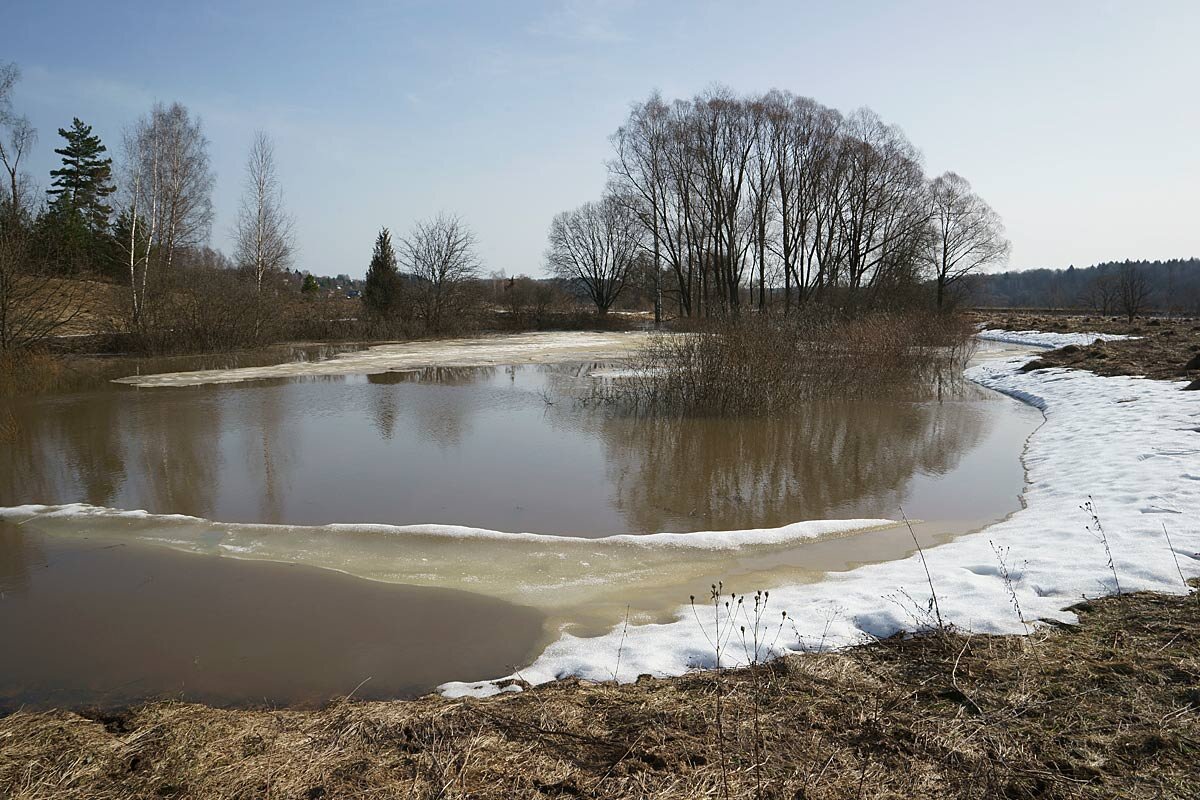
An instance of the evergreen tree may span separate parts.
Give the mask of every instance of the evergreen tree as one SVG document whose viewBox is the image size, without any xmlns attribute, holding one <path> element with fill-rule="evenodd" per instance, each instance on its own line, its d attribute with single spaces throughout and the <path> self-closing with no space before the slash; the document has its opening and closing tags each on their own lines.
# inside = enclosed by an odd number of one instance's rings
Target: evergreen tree
<svg viewBox="0 0 1200 800">
<path fill-rule="evenodd" d="M 307 295 L 316 293 L 320 290 L 320 286 L 316 277 L 310 274 L 306 274 L 304 277 L 301 289 L 302 293 Z"/>
<path fill-rule="evenodd" d="M 104 200 L 116 190 L 111 181 L 111 158 L 102 157 L 107 150 L 98 136 L 92 134 L 91 127 L 74 117 L 71 129 L 59 129 L 57 133 L 66 140 L 66 145 L 54 152 L 62 157 L 62 168 L 51 171 L 52 187 L 46 191 L 59 213 L 77 216 L 92 233 L 101 233 L 107 229 L 112 210 Z"/>
<path fill-rule="evenodd" d="M 385 319 L 391 316 L 397 303 L 400 287 L 400 277 L 397 265 L 397 259 L 391 242 L 389 229 L 383 228 L 378 235 L 374 248 L 372 259 L 367 271 L 362 296 L 363 303 L 369 315 L 377 319 Z"/>
<path fill-rule="evenodd" d="M 104 157 L 106 148 L 88 125 L 75 118 L 70 129 L 59 129 L 58 133 L 66 140 L 65 146 L 54 151 L 62 157 L 62 167 L 51 171 L 52 185 L 47 191 L 51 202 L 36 222 L 36 233 L 59 271 L 70 274 L 110 269 L 115 266 L 114 242 L 109 229 L 112 209 L 104 200 L 116 190 L 112 183 L 111 159 Z"/>
</svg>

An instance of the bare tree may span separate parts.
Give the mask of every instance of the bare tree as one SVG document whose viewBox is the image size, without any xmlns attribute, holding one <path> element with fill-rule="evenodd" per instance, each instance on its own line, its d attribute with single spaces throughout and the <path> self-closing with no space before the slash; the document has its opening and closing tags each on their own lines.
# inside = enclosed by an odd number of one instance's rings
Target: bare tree
<svg viewBox="0 0 1200 800">
<path fill-rule="evenodd" d="M 458 216 L 439 213 L 435 218 L 418 222 L 407 237 L 400 240 L 399 260 L 416 279 L 415 293 L 418 297 L 419 312 L 427 329 L 433 332 L 445 330 L 453 312 L 460 308 L 470 285 L 479 273 L 481 263 L 476 251 L 476 239 L 474 234 Z"/>
<path fill-rule="evenodd" d="M 1151 292 L 1150 287 L 1145 275 L 1132 264 L 1125 264 L 1121 270 L 1118 283 L 1118 294 L 1120 306 L 1130 323 L 1136 316 L 1147 310 Z"/>
<path fill-rule="evenodd" d="M 175 103 L 168 107 L 158 104 L 126 134 L 124 142 L 123 210 L 121 223 L 124 227 L 122 244 L 125 248 L 131 289 L 131 322 L 135 328 L 147 324 L 154 279 L 157 273 L 170 270 L 177 251 L 204 244 L 210 234 L 213 212 L 211 196 L 214 180 L 209 164 L 206 139 L 199 119 L 193 118 L 183 105 Z"/>
<path fill-rule="evenodd" d="M 1087 287 L 1084 298 L 1093 311 L 1103 316 L 1110 316 L 1116 311 L 1120 297 L 1120 281 L 1119 276 L 1108 274 L 1100 274 L 1095 277 Z"/>
<path fill-rule="evenodd" d="M 1009 247 L 999 215 L 971 189 L 970 182 L 953 172 L 947 172 L 930 182 L 931 228 L 927 258 L 934 271 L 937 289 L 937 306 L 943 308 L 948 289 L 964 276 L 986 266 L 999 263 L 1008 257 Z"/>
<path fill-rule="evenodd" d="M 598 313 L 606 314 L 625 288 L 642 242 L 642 229 L 638 220 L 631 212 L 628 204 L 609 194 L 600 201 L 587 203 L 575 210 L 559 213 L 552 221 L 546 262 L 558 277 L 580 284 L 596 306 Z"/>
<path fill-rule="evenodd" d="M 897 127 L 885 124 L 872 110 L 860 109 L 848 117 L 843 143 L 843 172 L 839 178 L 847 183 L 836 216 L 839 237 L 842 241 L 842 256 L 835 264 L 838 272 L 830 277 L 854 290 L 893 283 L 898 273 L 911 271 L 920 239 L 924 235 L 929 217 L 919 153 Z"/>
<path fill-rule="evenodd" d="M 26 117 L 15 114 L 12 109 L 11 92 L 21 73 L 14 63 L 0 66 L 0 129 L 4 129 L 4 135 L 0 136 L 0 162 L 8 174 L 10 192 L 7 204 L 10 217 L 14 224 L 20 221 L 27 210 L 24 206 L 28 178 L 20 172 L 21 161 L 36 143 L 37 131 Z"/>
<path fill-rule="evenodd" d="M 632 200 L 633 209 L 650 233 L 652 261 L 655 325 L 660 327 L 662 320 L 661 256 L 664 237 L 669 239 L 669 216 L 664 204 L 668 198 L 666 156 L 670 135 L 669 110 L 656 90 L 644 104 L 635 104 L 628 120 L 611 139 L 618 156 L 609 165 L 610 173 L 617 183 L 616 196 Z"/>
<path fill-rule="evenodd" d="M 254 278 L 257 291 L 261 293 L 264 279 L 268 274 L 280 272 L 291 266 L 294 247 L 293 221 L 283 208 L 282 193 L 276 169 L 273 142 L 264 132 L 256 132 L 246 164 L 244 193 L 235 229 L 236 259 L 239 266 Z"/>
</svg>

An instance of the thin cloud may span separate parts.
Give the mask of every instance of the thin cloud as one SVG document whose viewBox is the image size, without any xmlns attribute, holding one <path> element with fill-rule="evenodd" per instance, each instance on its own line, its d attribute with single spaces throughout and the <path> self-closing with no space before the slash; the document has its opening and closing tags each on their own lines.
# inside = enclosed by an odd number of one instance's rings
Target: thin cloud
<svg viewBox="0 0 1200 800">
<path fill-rule="evenodd" d="M 618 27 L 618 17 L 630 7 L 630 3 L 619 0 L 563 0 L 555 9 L 529 25 L 527 31 L 533 35 L 589 43 L 624 43 L 632 41 L 632 37 Z"/>
</svg>

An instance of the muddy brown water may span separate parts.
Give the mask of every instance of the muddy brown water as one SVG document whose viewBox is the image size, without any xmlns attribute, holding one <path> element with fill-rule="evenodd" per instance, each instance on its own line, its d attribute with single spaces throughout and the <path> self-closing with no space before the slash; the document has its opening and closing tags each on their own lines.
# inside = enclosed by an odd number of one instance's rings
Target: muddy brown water
<svg viewBox="0 0 1200 800">
<path fill-rule="evenodd" d="M 168 523 L 85 520 L 59 526 L 3 524 L 0 540 L 0 705 L 117 705 L 162 695 L 223 704 L 310 703 L 348 692 L 368 677 L 356 697 L 410 696 L 447 681 L 495 678 L 530 660 L 564 625 L 582 633 L 605 631 L 627 607 L 657 620 L 711 579 L 737 574 L 754 581 L 812 580 L 823 572 L 909 554 L 908 533 L 891 529 L 821 542 L 659 561 L 612 556 L 612 575 L 587 573 L 598 560 L 555 545 L 553 537 L 766 528 L 806 519 L 897 518 L 902 506 L 928 544 L 985 525 L 1019 508 L 1023 442 L 1042 420 L 1032 408 L 960 380 L 901 399 L 811 403 L 783 419 L 646 419 L 578 401 L 605 363 L 573 363 L 265 380 L 230 384 L 144 389 L 110 383 L 128 364 L 105 364 L 55 390 L 0 399 L 0 506 L 72 503 L 191 516 L 223 522 L 309 526 L 329 523 L 446 524 L 546 535 L 521 546 L 485 538 L 423 544 L 356 530 L 337 534 L 313 528 L 226 532 L 221 545 L 200 547 L 208 532 L 163 534 Z M 141 373 L 190 368 L 186 361 L 138 364 Z M 402 558 L 431 565 L 427 572 L 386 568 Z M 318 359 L 328 351 L 294 350 L 286 357 Z M 235 366 L 280 358 L 241 354 Z"/>
<path fill-rule="evenodd" d="M 74 540 L 28 534 L 13 524 L 0 524 L 0 710 L 22 707 L 117 707 L 153 698 L 179 698 L 224 705 L 318 705 L 333 696 L 350 694 L 363 699 L 413 696 L 447 680 L 509 674 L 544 636 L 542 613 L 456 590 L 389 585 L 312 567 L 194 555 L 98 537 Z"/>
</svg>

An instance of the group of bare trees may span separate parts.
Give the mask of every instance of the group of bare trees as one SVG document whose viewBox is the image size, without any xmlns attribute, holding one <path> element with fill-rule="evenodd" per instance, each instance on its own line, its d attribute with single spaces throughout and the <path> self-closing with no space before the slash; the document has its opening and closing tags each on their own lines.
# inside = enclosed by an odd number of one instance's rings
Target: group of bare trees
<svg viewBox="0 0 1200 800">
<path fill-rule="evenodd" d="M 953 172 L 929 182 L 924 175 L 920 154 L 900 130 L 865 108 L 846 115 L 809 99 L 778 91 L 746 98 L 717 87 L 693 98 L 666 103 L 657 93 L 633 107 L 625 124 L 615 133 L 606 203 L 621 205 L 642 227 L 638 245 L 655 264 L 656 296 L 672 295 L 681 316 L 704 315 L 735 310 L 748 299 L 763 310 L 776 297 L 786 310 L 796 304 L 851 295 L 861 302 L 886 305 L 897 291 L 933 277 L 939 303 L 945 303 L 947 291 L 964 273 L 1004 260 L 1008 248 L 998 216 Z M 562 244 L 560 217 L 552 228 L 549 261 L 559 274 L 577 278 L 594 295 L 595 286 Z M 589 240 L 602 240 L 606 233 L 597 219 L 588 229 Z"/>
</svg>

